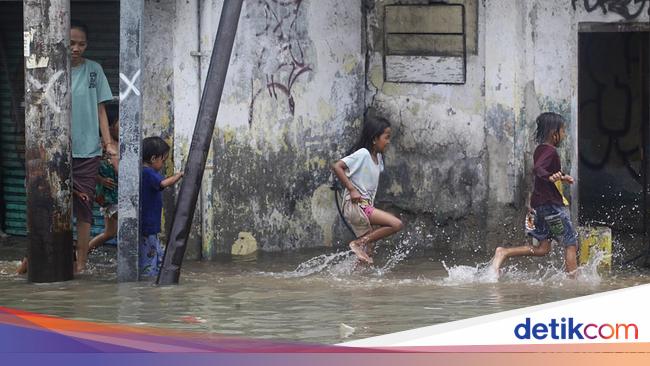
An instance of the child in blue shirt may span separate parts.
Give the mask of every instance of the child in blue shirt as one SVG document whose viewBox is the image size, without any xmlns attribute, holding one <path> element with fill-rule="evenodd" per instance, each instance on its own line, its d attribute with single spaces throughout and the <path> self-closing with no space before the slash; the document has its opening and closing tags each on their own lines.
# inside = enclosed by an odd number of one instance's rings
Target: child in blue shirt
<svg viewBox="0 0 650 366">
<path fill-rule="evenodd" d="M 172 176 L 165 178 L 159 173 L 168 157 L 170 148 L 168 144 L 160 137 L 148 137 L 143 140 L 143 167 L 141 181 L 141 224 L 142 236 L 139 248 L 139 268 L 141 277 L 152 277 L 157 276 L 161 265 L 164 253 L 158 237 L 161 230 L 162 200 L 162 190 L 177 183 L 183 176 L 182 171 Z"/>
</svg>

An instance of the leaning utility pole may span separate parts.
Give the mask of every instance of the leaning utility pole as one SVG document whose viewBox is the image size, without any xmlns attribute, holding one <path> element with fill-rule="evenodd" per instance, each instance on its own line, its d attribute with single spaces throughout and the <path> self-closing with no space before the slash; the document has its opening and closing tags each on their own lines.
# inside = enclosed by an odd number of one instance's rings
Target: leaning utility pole
<svg viewBox="0 0 650 366">
<path fill-rule="evenodd" d="M 28 279 L 32 282 L 54 282 L 73 279 L 73 256 L 71 195 L 72 191 L 71 170 L 71 92 L 69 47 L 70 29 L 70 0 L 51 0 L 46 2 L 23 0 L 25 76 L 25 142 L 27 210 L 28 252 L 29 262 Z"/>
<path fill-rule="evenodd" d="M 645 107 L 642 111 L 642 153 L 643 151 L 641 171 L 643 188 L 642 195 L 642 202 L 643 228 L 644 232 L 643 239 L 645 248 L 639 255 L 623 263 L 625 265 L 636 262 L 640 259 L 644 259 L 642 265 L 646 267 L 650 266 L 650 90 L 648 90 L 650 83 L 650 36 L 646 37 L 645 52 L 642 53 L 641 60 L 643 61 L 645 56 L 645 62 L 640 62 L 643 66 L 642 95 L 641 100 L 645 103 Z"/>
<path fill-rule="evenodd" d="M 224 0 L 218 28 L 212 51 L 211 59 L 191 144 L 188 159 L 185 167 L 184 176 L 179 192 L 171 230 L 166 248 L 162 266 L 157 283 L 163 285 L 178 284 L 188 236 L 199 192 L 220 103 L 241 11 L 243 0 Z"/>
</svg>

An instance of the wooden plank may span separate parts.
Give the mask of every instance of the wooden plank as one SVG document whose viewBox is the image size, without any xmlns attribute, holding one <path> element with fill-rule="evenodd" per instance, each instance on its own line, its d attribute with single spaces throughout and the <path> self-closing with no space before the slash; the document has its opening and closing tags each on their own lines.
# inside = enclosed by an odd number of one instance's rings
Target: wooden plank
<svg viewBox="0 0 650 366">
<path fill-rule="evenodd" d="M 462 57 L 435 57 L 413 56 L 386 56 L 386 80 L 390 82 L 413 82 L 436 83 L 464 83 L 464 65 Z"/>
</svg>

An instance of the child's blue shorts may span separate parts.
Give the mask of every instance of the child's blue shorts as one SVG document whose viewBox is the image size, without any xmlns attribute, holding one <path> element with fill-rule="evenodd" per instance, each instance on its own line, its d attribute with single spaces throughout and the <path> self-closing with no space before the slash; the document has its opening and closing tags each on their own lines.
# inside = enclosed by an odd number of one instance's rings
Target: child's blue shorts
<svg viewBox="0 0 650 366">
<path fill-rule="evenodd" d="M 155 277 L 157 276 L 161 266 L 164 253 L 157 234 L 151 235 L 142 235 L 141 241 L 139 247 L 139 268 L 141 277 Z"/>
<path fill-rule="evenodd" d="M 571 246 L 576 246 L 578 241 L 578 235 L 574 228 L 570 218 L 568 207 L 564 206 L 552 205 L 543 205 L 535 208 L 535 220 L 534 218 L 535 229 L 528 234 L 539 241 L 550 239 L 554 239 L 562 244 L 566 247 Z M 557 237 L 553 236 L 547 223 L 545 217 L 556 214 L 559 214 L 564 228 L 563 233 Z"/>
</svg>

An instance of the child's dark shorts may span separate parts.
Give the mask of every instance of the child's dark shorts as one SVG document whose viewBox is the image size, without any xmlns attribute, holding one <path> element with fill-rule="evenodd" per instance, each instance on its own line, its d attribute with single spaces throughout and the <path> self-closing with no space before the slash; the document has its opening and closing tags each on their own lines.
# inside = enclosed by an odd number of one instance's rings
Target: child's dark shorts
<svg viewBox="0 0 650 366">
<path fill-rule="evenodd" d="M 550 239 L 554 239 L 566 247 L 571 246 L 576 246 L 578 241 L 578 235 L 574 228 L 570 218 L 568 207 L 555 205 L 543 205 L 535 208 L 535 220 L 534 218 L 535 229 L 528 234 L 539 241 Z M 553 235 L 545 218 L 545 217 L 557 214 L 558 213 L 564 228 L 563 233 L 557 236 Z"/>
</svg>

